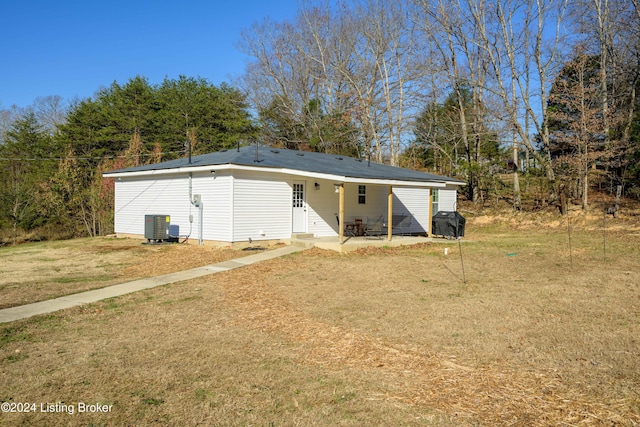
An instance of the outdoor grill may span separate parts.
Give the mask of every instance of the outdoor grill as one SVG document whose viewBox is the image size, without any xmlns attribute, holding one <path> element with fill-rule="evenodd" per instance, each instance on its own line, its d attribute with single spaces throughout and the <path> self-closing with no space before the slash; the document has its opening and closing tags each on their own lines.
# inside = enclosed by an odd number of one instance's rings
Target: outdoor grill
<svg viewBox="0 0 640 427">
<path fill-rule="evenodd" d="M 464 236 L 465 218 L 456 211 L 449 212 L 447 211 L 440 211 L 433 216 L 432 223 L 432 235 L 437 236 L 451 237 L 456 238 Z"/>
</svg>

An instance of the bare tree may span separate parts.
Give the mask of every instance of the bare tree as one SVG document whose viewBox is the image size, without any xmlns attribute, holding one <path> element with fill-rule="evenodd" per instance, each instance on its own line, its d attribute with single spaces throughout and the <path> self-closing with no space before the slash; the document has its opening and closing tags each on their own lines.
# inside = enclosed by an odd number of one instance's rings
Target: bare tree
<svg viewBox="0 0 640 427">
<path fill-rule="evenodd" d="M 6 134 L 11 128 L 14 122 L 20 118 L 28 111 L 13 104 L 9 109 L 0 109 L 0 145 L 5 143 Z"/>
<path fill-rule="evenodd" d="M 492 94 L 488 90 L 487 72 L 489 68 L 489 60 L 486 50 L 478 41 L 482 31 L 477 24 L 479 20 L 484 22 L 484 3 L 464 1 L 458 2 L 420 0 L 420 4 L 425 13 L 423 33 L 434 45 L 439 55 L 447 82 L 457 101 L 458 121 L 460 128 L 459 132 L 464 150 L 466 163 L 465 172 L 467 176 L 469 199 L 476 201 L 480 195 L 480 173 L 482 146 L 490 127 L 486 108 L 487 96 Z M 464 91 L 467 87 L 470 91 L 471 103 L 466 103 Z"/>
<path fill-rule="evenodd" d="M 524 49 L 525 53 L 529 41 L 527 37 L 521 37 L 527 34 L 521 31 L 517 31 L 514 27 L 515 16 L 518 11 L 517 8 L 504 8 L 502 4 L 498 2 L 497 9 L 497 17 L 501 38 L 504 44 L 504 54 L 508 63 L 508 67 L 511 76 L 509 84 L 510 87 L 509 110 L 514 110 L 519 113 L 521 106 L 520 98 L 518 94 L 518 84 L 517 79 L 513 78 L 519 67 L 517 56 L 518 54 L 518 49 Z M 512 133 L 512 151 L 514 195 L 513 196 L 513 207 L 520 210 L 520 189 L 518 169 L 518 159 L 519 145 L 518 133 L 515 126 L 511 123 Z M 527 71 L 529 70 L 528 61 L 523 63 L 525 70 L 525 94 L 528 91 L 530 82 Z M 531 19 L 531 10 L 526 8 L 523 27 L 527 28 Z M 525 123 L 525 134 L 528 135 L 528 127 Z M 525 114 L 525 122 L 528 122 L 528 116 Z"/>
<path fill-rule="evenodd" d="M 318 139 L 321 146 L 314 149 L 329 149 L 331 142 L 325 138 L 340 138 L 340 129 L 344 130 L 343 139 L 361 139 L 353 142 L 361 155 L 373 155 L 376 160 L 382 161 L 387 158 L 396 165 L 408 130 L 408 114 L 416 103 L 412 100 L 420 94 L 415 88 L 417 80 L 428 70 L 416 66 L 415 40 L 409 11 L 410 3 L 403 1 L 362 0 L 340 5 L 334 10 L 327 4 L 315 7 L 304 6 L 293 22 L 276 23 L 265 21 L 244 32 L 241 48 L 255 59 L 244 77 L 244 85 L 252 100 L 260 111 L 272 113 L 279 118 L 289 120 L 291 145 L 308 144 L 312 138 Z"/>
<path fill-rule="evenodd" d="M 281 24 L 266 20 L 261 23 L 255 23 L 250 29 L 243 32 L 240 48 L 255 60 L 248 66 L 242 84 L 249 95 L 249 99 L 259 111 L 266 111 L 270 109 L 276 109 L 278 114 L 284 117 L 289 117 L 298 122 L 302 122 L 301 116 L 310 99 L 312 88 L 310 83 L 313 73 L 308 69 L 309 65 L 305 51 L 301 44 L 304 35 L 298 26 L 287 23 Z M 280 143 L 287 148 L 298 148 L 300 142 L 297 137 L 290 134 L 284 134 L 273 139 L 284 138 Z"/>
<path fill-rule="evenodd" d="M 453 2 L 442 0 L 350 0 L 343 3 L 304 3 L 296 17 L 288 22 L 263 21 L 243 33 L 241 48 L 253 58 L 243 79 L 244 87 L 266 123 L 277 123 L 267 137 L 275 143 L 292 148 L 307 148 L 325 151 L 335 150 L 338 139 L 347 142 L 358 155 L 397 163 L 408 137 L 408 120 L 431 103 L 439 103 L 453 93 L 458 108 L 449 110 L 457 115 L 455 125 L 456 153 L 438 151 L 459 165 L 465 165 L 470 198 L 475 200 L 481 193 L 480 169 L 482 145 L 496 133 L 511 146 L 513 165 L 518 166 L 522 147 L 544 171 L 551 186 L 551 200 L 556 196 L 556 171 L 551 157 L 548 103 L 551 87 L 572 45 L 587 39 L 587 32 L 574 31 L 576 22 L 568 19 L 569 5 L 591 10 L 587 16 L 591 25 L 592 44 L 588 44 L 601 58 L 600 88 L 595 95 L 600 97 L 601 115 L 605 120 L 603 135 L 610 139 L 619 128 L 629 141 L 637 102 L 627 102 L 636 99 L 639 59 L 637 37 L 625 37 L 627 49 L 620 49 L 624 40 L 619 34 L 635 34 L 639 18 L 636 0 L 631 4 L 624 0 L 463 0 Z M 514 208 L 520 206 L 519 171 L 514 170 Z M 614 17 L 620 18 L 619 10 L 625 10 L 623 23 L 616 23 Z M 611 150 L 622 160 L 624 149 Z"/>
<path fill-rule="evenodd" d="M 620 185 L 624 179 L 625 170 L 629 165 L 630 152 L 634 150 L 631 138 L 631 131 L 637 107 L 637 97 L 636 92 L 640 78 L 640 14 L 637 8 L 637 0 L 631 4 L 625 0 L 576 0 L 573 10 L 573 15 L 590 53 L 598 57 L 599 71 L 599 90 L 594 96 L 599 99 L 600 117 L 603 123 L 603 132 L 608 154 L 601 159 L 613 185 Z"/>
<path fill-rule="evenodd" d="M 462 0 L 455 2 L 440 0 L 416 0 L 425 12 L 424 33 L 437 47 L 450 86 L 460 99 L 460 85 L 462 81 L 472 88 L 472 105 L 470 109 L 459 107 L 460 121 L 464 142 L 466 152 L 478 154 L 482 136 L 491 122 L 494 129 L 502 129 L 505 141 L 510 136 L 514 166 L 518 164 L 518 149 L 522 145 L 544 170 L 549 180 L 553 181 L 555 176 L 549 153 L 549 131 L 547 127 L 547 100 L 550 86 L 562 63 L 564 48 L 564 24 L 568 0 Z M 514 207 L 520 206 L 519 178 L 516 170 L 514 174 Z M 475 197 L 474 180 L 470 177 L 470 197 Z M 493 106 L 490 111 L 483 107 L 487 102 Z M 488 113 L 493 114 L 495 121 L 488 119 Z M 469 162 L 480 159 L 468 158 Z"/>
<path fill-rule="evenodd" d="M 350 121 L 353 110 L 352 97 L 348 94 L 346 81 L 344 76 L 337 71 L 350 61 L 352 49 L 349 49 L 348 36 L 340 20 L 333 19 L 329 10 L 321 10 L 317 8 L 305 8 L 300 12 L 300 17 L 305 29 L 305 34 L 309 36 L 309 46 L 305 51 L 307 59 L 310 63 L 310 68 L 313 85 L 313 100 L 311 105 L 316 108 L 309 108 L 308 120 L 304 124 L 310 127 L 307 133 L 314 135 L 318 138 L 321 148 L 325 151 L 334 151 L 335 144 L 357 146 L 350 133 L 345 129 L 346 133 L 341 134 L 331 133 L 327 135 L 323 130 L 326 125 L 326 117 L 333 121 L 341 121 L 345 124 Z M 342 36 L 343 43 L 336 43 L 334 38 Z M 322 114 L 314 114 L 315 110 Z"/>
<path fill-rule="evenodd" d="M 365 51 L 361 57 L 363 61 L 370 62 L 377 76 L 371 80 L 374 84 L 373 93 L 379 93 L 379 98 L 376 102 L 380 110 L 377 114 L 380 119 L 379 127 L 388 142 L 389 156 L 392 165 L 397 165 L 401 148 L 403 135 L 407 132 L 407 111 L 415 105 L 414 99 L 417 94 L 415 87 L 427 70 L 424 66 L 418 67 L 414 24 L 410 18 L 410 4 L 402 0 L 383 1 L 379 0 L 367 0 L 355 7 L 355 14 L 363 18 L 362 29 Z"/>
<path fill-rule="evenodd" d="M 33 108 L 40 124 L 52 135 L 56 132 L 60 125 L 65 123 L 69 105 L 58 95 L 52 95 L 54 96 L 39 97 L 34 101 Z"/>
<path fill-rule="evenodd" d="M 449 84 L 452 89 L 458 104 L 459 133 L 466 153 L 470 153 L 468 135 L 467 109 L 464 99 L 462 88 L 466 80 L 466 74 L 461 63 L 460 45 L 465 43 L 465 35 L 468 28 L 464 28 L 462 18 L 459 13 L 460 9 L 455 8 L 454 4 L 445 0 L 438 0 L 434 2 L 427 0 L 421 0 L 420 4 L 425 13 L 423 24 L 423 34 L 426 38 L 430 38 L 438 53 Z M 470 199 L 474 198 L 474 184 L 470 182 L 468 188 Z"/>
<path fill-rule="evenodd" d="M 473 14 L 481 33 L 480 42 L 488 53 L 495 81 L 495 92 L 502 101 L 509 118 L 509 122 L 519 137 L 521 142 L 543 167 L 550 181 L 555 179 L 550 157 L 545 157 L 536 149 L 531 135 L 526 130 L 524 117 L 528 117 L 528 123 L 533 124 L 545 150 L 548 154 L 549 132 L 547 125 L 547 100 L 550 83 L 561 64 L 563 34 L 562 25 L 567 6 L 567 0 L 527 0 L 521 3 L 502 1 L 498 2 L 495 19 L 496 25 L 491 25 L 491 21 L 484 23 L 478 14 Z M 534 22 L 524 21 L 525 25 L 514 31 L 513 23 L 519 13 L 527 17 L 538 17 Z M 529 60 L 533 62 L 533 70 L 528 64 Z M 531 84 L 532 78 L 536 84 Z M 538 105 L 533 104 L 538 99 Z"/>
</svg>

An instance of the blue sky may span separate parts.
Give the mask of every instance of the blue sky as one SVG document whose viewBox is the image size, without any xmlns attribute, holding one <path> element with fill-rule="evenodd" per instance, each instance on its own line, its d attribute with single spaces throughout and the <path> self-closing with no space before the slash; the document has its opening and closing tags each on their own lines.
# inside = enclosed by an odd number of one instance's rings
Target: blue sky
<svg viewBox="0 0 640 427">
<path fill-rule="evenodd" d="M 299 6 L 299 0 L 232 0 L 216 1 L 194 0 L 173 1 L 73 0 L 8 0 L 0 5 L 0 109 L 13 106 L 27 107 L 39 96 L 60 95 L 67 101 L 74 99 L 92 97 L 96 91 L 116 81 L 122 84 L 137 75 L 146 76 L 151 84 L 161 83 L 164 78 L 176 78 L 180 75 L 205 78 L 215 85 L 230 81 L 243 73 L 247 57 L 235 47 L 240 38 L 241 31 L 268 17 L 277 21 L 293 18 Z"/>
</svg>

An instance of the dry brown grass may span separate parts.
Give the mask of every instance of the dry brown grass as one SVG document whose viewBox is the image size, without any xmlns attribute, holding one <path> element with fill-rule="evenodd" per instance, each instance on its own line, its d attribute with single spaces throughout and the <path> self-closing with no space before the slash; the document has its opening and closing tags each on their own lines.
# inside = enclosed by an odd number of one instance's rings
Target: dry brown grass
<svg viewBox="0 0 640 427">
<path fill-rule="evenodd" d="M 458 242 L 392 249 L 370 249 L 347 255 L 313 250 L 183 283 L 166 286 L 48 316 L 4 325 L 0 353 L 0 401 L 40 402 L 101 402 L 114 405 L 109 414 L 3 414 L 0 424 L 93 425 L 499 425 L 535 426 L 562 425 L 632 426 L 640 424 L 640 344 L 637 333 L 640 310 L 639 274 L 640 233 L 611 226 L 605 237 L 596 220 L 575 216 L 570 252 L 565 223 L 543 224 L 536 218 L 503 219 L 507 225 L 470 217 L 463 254 L 467 282 L 463 283 Z"/>
<path fill-rule="evenodd" d="M 143 245 L 138 239 L 92 238 L 63 241 L 24 244 L 11 247 L 0 248 L 0 309 L 34 302 L 120 283 L 125 281 L 169 273 L 215 263 L 243 256 L 241 251 L 189 245 Z"/>
</svg>

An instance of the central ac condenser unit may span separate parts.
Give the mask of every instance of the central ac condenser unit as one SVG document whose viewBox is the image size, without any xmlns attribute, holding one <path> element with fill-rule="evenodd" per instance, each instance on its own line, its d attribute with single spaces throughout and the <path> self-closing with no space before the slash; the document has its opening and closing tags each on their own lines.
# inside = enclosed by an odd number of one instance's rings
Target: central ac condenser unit
<svg viewBox="0 0 640 427">
<path fill-rule="evenodd" d="M 163 241 L 169 239 L 170 235 L 169 231 L 170 223 L 170 215 L 145 215 L 145 238 L 149 241 Z"/>
</svg>

